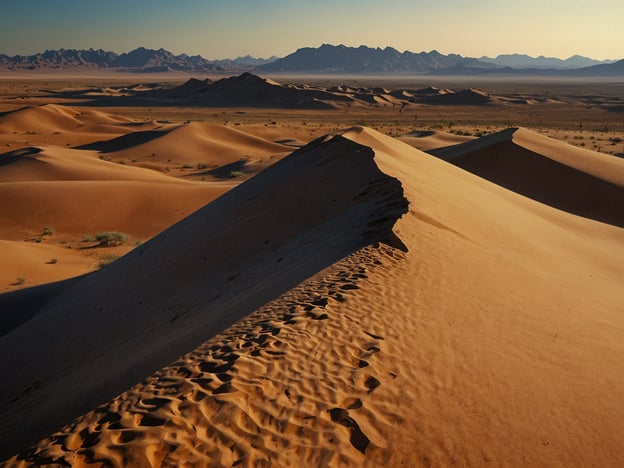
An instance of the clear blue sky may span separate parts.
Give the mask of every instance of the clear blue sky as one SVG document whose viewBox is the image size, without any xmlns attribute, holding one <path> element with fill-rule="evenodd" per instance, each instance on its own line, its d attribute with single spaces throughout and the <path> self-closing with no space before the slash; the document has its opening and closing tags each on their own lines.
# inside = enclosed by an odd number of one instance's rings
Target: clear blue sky
<svg viewBox="0 0 624 468">
<path fill-rule="evenodd" d="M 435 49 L 443 53 L 457 53 L 467 56 L 495 55 L 512 52 L 562 57 L 579 54 L 599 59 L 624 59 L 624 0 L 527 0 L 520 2 L 505 0 L 180 0 L 0 0 L 0 54 L 29 54 L 49 49 L 90 47 L 123 52 L 142 46 L 150 48 L 165 48 L 175 53 L 200 54 L 208 59 L 227 58 L 248 54 L 258 57 L 283 56 L 301 47 L 317 47 L 323 43 L 378 47 L 392 46 L 400 50 L 429 51 Z"/>
</svg>

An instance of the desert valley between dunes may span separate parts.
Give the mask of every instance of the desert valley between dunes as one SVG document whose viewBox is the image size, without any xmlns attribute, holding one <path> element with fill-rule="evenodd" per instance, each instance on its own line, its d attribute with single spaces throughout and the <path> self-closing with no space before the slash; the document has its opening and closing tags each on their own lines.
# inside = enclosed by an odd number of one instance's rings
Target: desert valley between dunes
<svg viewBox="0 0 624 468">
<path fill-rule="evenodd" d="M 222 79 L 140 76 L 10 78 L 0 81 L 0 456 L 2 466 L 544 466 L 624 466 L 624 112 L 624 88 L 620 82 L 568 80 L 563 83 L 453 78 L 443 80 L 371 77 L 262 77 L 246 73 Z"/>
</svg>

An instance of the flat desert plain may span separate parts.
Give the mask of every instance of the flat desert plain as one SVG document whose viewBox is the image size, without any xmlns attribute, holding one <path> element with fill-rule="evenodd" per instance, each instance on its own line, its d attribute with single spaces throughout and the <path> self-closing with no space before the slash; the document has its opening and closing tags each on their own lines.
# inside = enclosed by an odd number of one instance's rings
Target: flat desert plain
<svg viewBox="0 0 624 468">
<path fill-rule="evenodd" d="M 0 83 L 0 454 L 3 466 L 55 465 L 60 466 L 624 466 L 624 397 L 624 85 L 610 82 L 436 82 L 368 77 L 277 77 L 271 80 L 247 74 L 226 79 L 148 81 L 145 77 L 3 79 Z"/>
</svg>

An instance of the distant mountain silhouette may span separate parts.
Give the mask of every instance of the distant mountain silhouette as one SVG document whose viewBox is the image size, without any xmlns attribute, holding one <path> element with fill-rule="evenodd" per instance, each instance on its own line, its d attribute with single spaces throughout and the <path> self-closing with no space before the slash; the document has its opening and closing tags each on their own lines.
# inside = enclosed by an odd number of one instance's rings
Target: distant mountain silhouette
<svg viewBox="0 0 624 468">
<path fill-rule="evenodd" d="M 77 50 L 73 49 L 50 50 L 29 56 L 9 56 L 0 54 L 0 71 L 109 70 L 113 71 L 141 73 L 176 71 L 198 73 L 233 73 L 249 71 L 260 73 L 335 73 L 358 74 L 395 74 L 468 75 L 498 74 L 511 75 L 577 76 L 581 77 L 602 76 L 624 76 L 622 61 L 610 63 L 576 55 L 564 60 L 540 56 L 536 58 L 519 54 L 500 55 L 493 59 L 484 56 L 479 59 L 454 54 L 444 55 L 437 51 L 414 53 L 409 51 L 401 52 L 391 47 L 382 48 L 336 46 L 325 44 L 317 48 L 304 47 L 283 58 L 256 59 L 248 55 L 234 59 L 208 60 L 199 55 L 191 56 L 184 54 L 176 55 L 162 48 L 157 50 L 140 47 L 132 51 L 120 54 L 100 49 Z"/>
<path fill-rule="evenodd" d="M 391 47 L 382 48 L 371 48 L 366 46 L 354 47 L 325 44 L 318 48 L 302 48 L 283 58 L 255 68 L 264 72 L 320 72 L 343 73 L 425 73 L 438 72 L 460 66 L 478 69 L 488 69 L 497 68 L 495 65 L 484 63 L 472 58 L 466 58 L 456 54 L 444 55 L 436 51 L 415 53 L 407 51 L 402 53 Z"/>
<path fill-rule="evenodd" d="M 602 64 L 584 68 L 575 71 L 581 76 L 624 76 L 624 59 L 623 59 L 611 64 Z"/>
<path fill-rule="evenodd" d="M 602 64 L 614 63 L 610 60 L 600 61 L 578 55 L 575 55 L 564 60 L 559 58 L 541 56 L 537 57 L 533 57 L 523 54 L 503 54 L 494 58 L 486 57 L 480 57 L 478 61 L 489 63 L 503 67 L 507 67 L 519 69 L 575 69 Z"/>
<path fill-rule="evenodd" d="M 114 69 L 119 71 L 144 72 L 185 71 L 190 72 L 215 72 L 232 70 L 236 71 L 249 70 L 258 65 L 267 63 L 271 60 L 258 59 L 248 56 L 233 59 L 210 61 L 198 55 L 190 56 L 186 54 L 176 55 L 162 48 L 157 50 L 140 47 L 129 52 L 120 54 L 100 49 L 77 50 L 73 49 L 48 50 L 43 53 L 26 56 L 18 55 L 12 57 L 0 54 L 0 69 L 11 70 L 66 70 L 87 68 L 92 69 Z"/>
</svg>

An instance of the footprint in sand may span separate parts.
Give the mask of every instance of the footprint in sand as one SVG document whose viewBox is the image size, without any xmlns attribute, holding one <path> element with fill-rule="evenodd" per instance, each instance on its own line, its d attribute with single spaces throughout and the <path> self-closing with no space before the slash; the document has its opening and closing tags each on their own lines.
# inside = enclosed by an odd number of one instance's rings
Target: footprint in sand
<svg viewBox="0 0 624 468">
<path fill-rule="evenodd" d="M 341 408 L 333 408 L 329 410 L 331 420 L 349 429 L 350 431 L 350 443 L 358 450 L 362 453 L 365 454 L 367 448 L 370 442 L 369 438 L 364 434 L 355 420 L 349 416 L 348 410 Z"/>
</svg>

